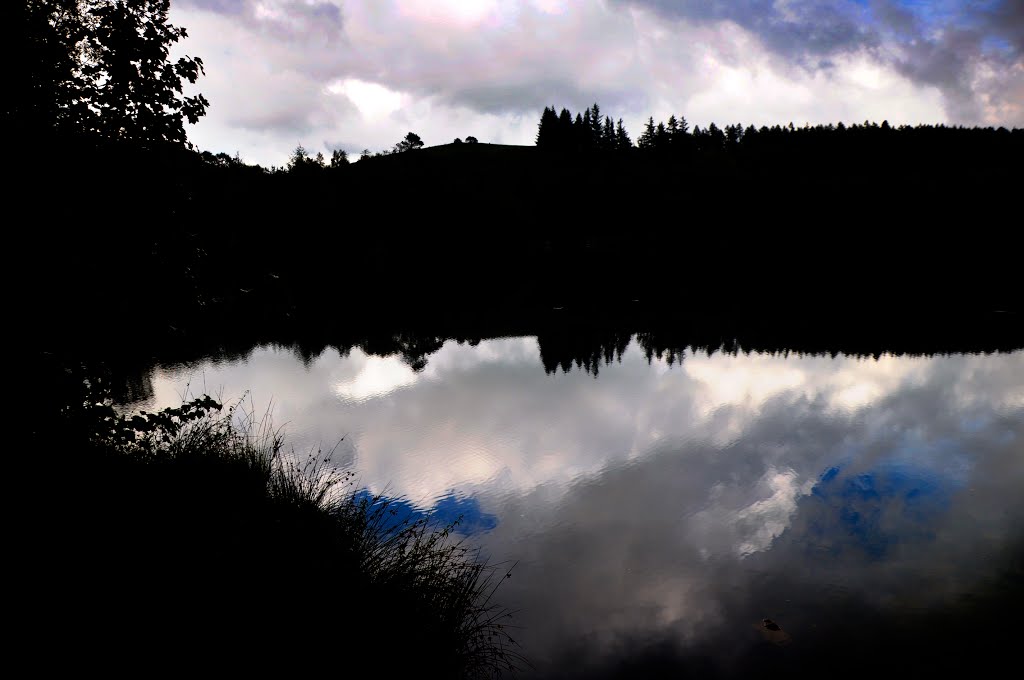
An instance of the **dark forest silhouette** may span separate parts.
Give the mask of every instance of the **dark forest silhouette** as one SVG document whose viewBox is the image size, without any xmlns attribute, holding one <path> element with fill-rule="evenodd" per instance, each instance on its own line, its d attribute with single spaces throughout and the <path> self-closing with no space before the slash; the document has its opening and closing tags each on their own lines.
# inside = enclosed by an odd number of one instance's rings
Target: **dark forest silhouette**
<svg viewBox="0 0 1024 680">
<path fill-rule="evenodd" d="M 411 130 L 390 150 L 351 163 L 344 149 L 312 152 L 299 145 L 283 166 L 266 169 L 225 153 L 199 152 L 188 143 L 183 126 L 206 113 L 206 99 L 183 91 L 204 73 L 200 57 L 169 58 L 169 48 L 187 34 L 168 22 L 168 0 L 125 3 L 35 0 L 17 8 L 16 48 L 28 57 L 3 111 L 22 164 L 12 183 L 12 195 L 38 212 L 46 226 L 21 229 L 23 292 L 16 300 L 31 345 L 57 354 L 116 352 L 128 347 L 204 346 L 246 338 L 320 337 L 353 328 L 386 336 L 426 324 L 483 337 L 493 329 L 550 336 L 552 308 L 602 319 L 616 338 L 656 328 L 686 328 L 685 340 L 665 346 L 691 346 L 696 328 L 726 338 L 785 325 L 790 346 L 855 352 L 980 350 L 1015 346 L 1017 338 L 994 337 L 991 324 L 963 325 L 964 316 L 1020 308 L 1016 252 L 1009 247 L 1021 176 L 1024 130 L 927 126 L 855 125 L 691 128 L 683 115 L 647 124 L 636 140 L 596 104 L 581 112 L 544 108 L 534 148 L 462 142 L 426 148 Z M 544 361 L 549 365 L 596 365 L 607 343 L 588 340 L 585 348 Z M 754 341 L 776 352 L 784 343 Z"/>
</svg>

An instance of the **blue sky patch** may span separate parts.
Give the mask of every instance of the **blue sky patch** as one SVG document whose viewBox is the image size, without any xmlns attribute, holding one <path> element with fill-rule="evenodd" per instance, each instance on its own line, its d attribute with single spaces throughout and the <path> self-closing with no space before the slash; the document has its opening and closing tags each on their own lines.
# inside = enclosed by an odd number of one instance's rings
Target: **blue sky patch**
<svg viewBox="0 0 1024 680">
<path fill-rule="evenodd" d="M 494 529 L 499 524 L 496 515 L 484 512 L 477 498 L 458 494 L 451 490 L 450 492 L 436 499 L 431 507 L 421 508 L 404 498 L 381 497 L 380 502 L 388 502 L 390 510 L 395 511 L 395 517 L 401 520 L 407 519 L 411 522 L 427 518 L 441 528 L 459 521 L 454 532 L 467 536 L 483 533 Z M 368 490 L 363 489 L 354 494 L 357 501 L 372 501 L 374 497 Z"/>
</svg>

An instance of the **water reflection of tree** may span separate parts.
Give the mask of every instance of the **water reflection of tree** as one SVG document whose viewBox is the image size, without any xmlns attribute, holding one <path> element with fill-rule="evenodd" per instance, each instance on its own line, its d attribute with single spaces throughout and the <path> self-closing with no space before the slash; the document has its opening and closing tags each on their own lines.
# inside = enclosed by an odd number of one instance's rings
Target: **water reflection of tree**
<svg viewBox="0 0 1024 680">
<path fill-rule="evenodd" d="M 611 330 L 596 331 L 584 334 L 563 331 L 551 331 L 537 335 L 541 361 L 547 374 L 555 373 L 560 367 L 563 372 L 567 373 L 575 367 L 597 376 L 601 365 L 609 365 L 616 361 L 620 361 L 632 338 L 632 334 Z"/>
</svg>

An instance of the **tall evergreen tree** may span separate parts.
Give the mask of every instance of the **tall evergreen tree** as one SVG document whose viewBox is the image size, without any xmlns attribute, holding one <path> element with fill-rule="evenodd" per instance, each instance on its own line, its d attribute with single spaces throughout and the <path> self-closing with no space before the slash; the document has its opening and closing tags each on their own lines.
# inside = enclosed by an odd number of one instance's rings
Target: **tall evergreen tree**
<svg viewBox="0 0 1024 680">
<path fill-rule="evenodd" d="M 664 122 L 659 122 L 655 130 L 653 144 L 654 148 L 662 150 L 666 149 L 670 140 Z"/>
<path fill-rule="evenodd" d="M 729 148 L 732 148 L 738 145 L 743 135 L 743 130 L 742 125 L 738 124 L 725 126 L 725 135 L 726 143 Z"/>
<path fill-rule="evenodd" d="M 584 115 L 577 113 L 573 126 L 573 150 L 580 151 L 587 149 L 588 147 L 590 131 L 589 116 L 589 110 L 586 110 Z"/>
<path fill-rule="evenodd" d="M 573 143 L 573 120 L 571 112 L 568 109 L 563 107 L 558 117 L 558 148 L 562 150 L 571 150 Z"/>
<path fill-rule="evenodd" d="M 622 118 L 620 118 L 617 123 L 615 132 L 616 140 L 615 148 L 620 151 L 632 148 L 632 142 L 624 126 Z"/>
<path fill-rule="evenodd" d="M 679 130 L 678 127 L 678 122 L 676 118 L 673 113 L 669 118 L 666 125 L 666 131 L 670 140 L 674 142 Z"/>
<path fill-rule="evenodd" d="M 649 117 L 644 130 L 638 138 L 637 142 L 637 146 L 642 149 L 648 149 L 653 148 L 656 132 L 653 117 Z"/>
<path fill-rule="evenodd" d="M 606 116 L 604 122 L 601 139 L 601 149 L 607 151 L 614 150 L 616 147 L 616 139 L 614 123 L 612 122 L 611 118 Z"/>
<path fill-rule="evenodd" d="M 537 147 L 551 149 L 557 146 L 558 138 L 558 133 L 557 129 L 558 123 L 558 118 L 556 113 L 554 107 L 545 107 L 538 126 L 538 130 L 535 141 Z"/>
<path fill-rule="evenodd" d="M 595 102 L 590 109 L 590 132 L 591 148 L 596 149 L 600 148 L 601 141 L 603 130 L 603 119 L 598 104 Z"/>
</svg>

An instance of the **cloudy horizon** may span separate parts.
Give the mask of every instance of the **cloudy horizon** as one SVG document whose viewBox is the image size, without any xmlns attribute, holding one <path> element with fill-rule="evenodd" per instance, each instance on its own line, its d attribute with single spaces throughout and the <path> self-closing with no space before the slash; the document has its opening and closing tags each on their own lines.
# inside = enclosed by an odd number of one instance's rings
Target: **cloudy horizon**
<svg viewBox="0 0 1024 680">
<path fill-rule="evenodd" d="M 605 114 L 623 119 L 634 140 L 647 117 L 685 116 L 691 124 L 808 124 L 888 120 L 892 124 L 937 124 L 1024 127 L 1024 4 L 1013 0 L 920 2 L 916 0 L 741 0 L 733 2 L 682 0 L 519 0 L 387 0 L 172 0 L 171 21 L 189 30 L 176 51 L 203 58 L 207 74 L 196 87 L 212 102 L 206 117 L 188 131 L 199 149 L 240 155 L 248 162 L 281 166 L 298 143 L 315 153 L 340 148 L 352 154 L 390 148 L 409 131 L 416 131 L 429 147 L 471 135 L 486 143 L 531 144 L 544 106 L 580 110 L 597 101 Z"/>
</svg>

